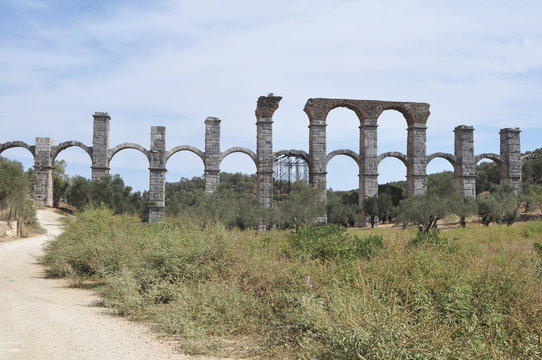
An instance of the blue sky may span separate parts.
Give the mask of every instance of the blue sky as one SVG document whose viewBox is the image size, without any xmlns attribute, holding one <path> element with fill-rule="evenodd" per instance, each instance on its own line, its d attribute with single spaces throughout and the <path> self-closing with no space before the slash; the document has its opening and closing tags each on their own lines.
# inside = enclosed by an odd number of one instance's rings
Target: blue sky
<svg viewBox="0 0 542 360">
<path fill-rule="evenodd" d="M 430 102 L 432 111 L 428 123 L 427 152 L 453 152 L 453 127 L 464 124 L 475 126 L 475 153 L 499 152 L 499 128 L 521 127 L 523 151 L 542 147 L 542 121 L 539 113 L 542 95 L 542 2 L 534 1 L 345 0 L 205 1 L 148 1 L 0 0 L 0 142 L 19 140 L 33 143 L 36 136 L 52 137 L 56 143 L 73 139 L 92 145 L 92 113 L 105 110 L 111 114 L 111 147 L 122 142 L 136 142 L 148 147 L 151 125 L 167 126 L 167 147 L 186 144 L 203 148 L 205 118 L 212 115 L 222 119 L 222 149 L 241 145 L 255 150 L 255 106 L 258 96 L 273 93 L 284 97 L 274 117 L 274 150 L 294 148 L 308 150 L 308 119 L 302 110 L 307 98 L 322 97 Z M 328 152 L 338 148 L 358 149 L 358 121 L 352 111 L 337 109 L 328 116 Z M 142 154 L 130 150 L 119 153 L 111 163 L 112 173 L 120 173 L 133 188 L 144 191 L 148 185 L 148 166 Z M 379 151 L 406 151 L 406 122 L 399 113 L 391 111 L 379 118 Z M 337 157 L 328 166 L 328 185 L 337 190 L 357 187 L 357 171 L 351 158 Z M 196 156 L 185 152 L 176 154 L 168 164 L 168 182 L 203 174 L 203 166 Z M 90 159 L 81 149 L 70 148 L 59 155 L 68 162 L 68 173 L 90 176 Z M 381 182 L 404 179 L 406 168 L 396 159 L 385 159 L 379 169 Z M 234 154 L 223 162 L 223 171 L 254 173 L 254 167 L 243 154 Z M 31 166 L 30 155 L 20 148 L 2 154 Z M 437 159 L 430 163 L 428 171 L 452 170 L 445 160 Z"/>
</svg>

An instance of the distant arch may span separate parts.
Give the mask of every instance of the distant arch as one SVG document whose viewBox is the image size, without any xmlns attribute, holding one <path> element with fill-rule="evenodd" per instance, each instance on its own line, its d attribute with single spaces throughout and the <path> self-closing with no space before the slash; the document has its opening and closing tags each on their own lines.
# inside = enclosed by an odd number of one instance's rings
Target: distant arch
<svg viewBox="0 0 542 360">
<path fill-rule="evenodd" d="M 243 153 L 247 155 L 251 158 L 254 163 L 254 164 L 257 169 L 257 156 L 254 152 L 249 149 L 242 147 L 233 147 L 228 149 L 221 153 L 219 161 L 220 161 L 220 163 L 229 155 L 233 153 Z"/>
<path fill-rule="evenodd" d="M 493 161 L 499 165 L 500 166 L 502 166 L 502 160 L 500 156 L 500 155 L 493 153 L 481 153 L 483 154 L 476 155 L 474 158 L 474 163 L 477 164 L 480 160 L 484 159 L 488 159 Z"/>
<path fill-rule="evenodd" d="M 149 161 L 150 161 L 150 155 L 148 150 L 147 150 L 142 146 L 138 144 L 132 143 L 122 143 L 108 150 L 108 163 L 111 162 L 111 161 L 115 154 L 116 154 L 120 151 L 126 149 L 134 149 L 139 151 L 144 154 Z"/>
<path fill-rule="evenodd" d="M 436 158 L 442 158 L 446 160 L 451 164 L 454 169 L 456 169 L 457 165 L 457 160 L 455 156 L 448 153 L 438 152 L 428 155 L 426 158 L 426 165 L 427 165 L 433 160 Z"/>
<path fill-rule="evenodd" d="M 533 153 L 535 152 L 528 154 L 523 154 L 521 157 L 522 164 L 523 164 L 528 160 L 530 160 L 538 158 L 542 158 L 542 155 L 537 153 Z"/>
<path fill-rule="evenodd" d="M 53 147 L 52 152 L 51 160 L 54 164 L 54 162 L 59 153 L 66 149 L 70 147 L 78 147 L 85 151 L 89 156 L 92 161 L 92 147 L 89 147 L 82 143 L 78 141 L 72 141 L 74 140 L 70 141 L 63 142 Z"/>
<path fill-rule="evenodd" d="M 378 154 L 377 161 L 379 165 L 382 160 L 389 157 L 394 158 L 395 158 L 401 161 L 407 168 L 409 167 L 409 163 L 408 159 L 406 155 L 400 152 L 386 152 L 379 155 Z"/>
<path fill-rule="evenodd" d="M 312 124 L 313 121 L 325 121 L 330 111 L 338 107 L 344 107 L 354 111 L 360 120 L 372 119 L 376 119 L 381 115 L 383 111 L 390 110 L 396 110 L 403 114 L 408 125 L 411 126 L 416 124 L 425 125 L 429 114 L 429 104 L 425 103 L 401 102 L 395 102 L 372 100 L 331 99 L 329 98 L 311 98 L 307 100 L 304 110 Z"/>
<path fill-rule="evenodd" d="M 343 155 L 351 158 L 355 161 L 358 166 L 360 165 L 360 159 L 359 155 L 355 152 L 349 149 L 340 149 L 330 152 L 326 157 L 326 163 L 327 165 L 330 161 L 332 159 L 336 156 Z"/>
<path fill-rule="evenodd" d="M 309 166 L 310 162 L 310 157 L 308 153 L 302 150 L 298 150 L 291 149 L 287 150 L 282 150 L 275 152 L 274 151 L 274 156 L 275 160 L 282 156 L 289 156 L 298 157 L 305 161 Z"/>
<path fill-rule="evenodd" d="M 171 156 L 178 152 L 183 151 L 187 151 L 191 152 L 195 154 L 201 159 L 204 164 L 205 162 L 205 153 L 193 146 L 187 145 L 179 145 L 169 150 L 165 155 L 165 160 L 167 164 L 167 162 Z"/>
<path fill-rule="evenodd" d="M 376 117 L 377 119 L 386 111 L 390 111 L 390 110 L 399 112 L 403 116 L 409 126 L 410 125 L 416 123 L 416 117 L 409 109 L 402 105 L 394 104 L 389 104 L 381 107 Z"/>
<path fill-rule="evenodd" d="M 35 146 L 28 145 L 28 144 L 22 141 L 11 141 L 13 142 L 8 142 L 1 144 L 0 145 L 0 154 L 9 149 L 18 147 L 26 149 L 31 153 L 34 158 L 35 156 Z"/>
</svg>

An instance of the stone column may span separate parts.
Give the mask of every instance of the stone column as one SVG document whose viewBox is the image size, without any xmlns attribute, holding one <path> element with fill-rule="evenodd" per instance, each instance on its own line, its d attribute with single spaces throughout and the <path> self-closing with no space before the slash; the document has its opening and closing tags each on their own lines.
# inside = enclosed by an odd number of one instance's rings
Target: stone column
<svg viewBox="0 0 542 360">
<path fill-rule="evenodd" d="M 407 196 L 422 194 L 426 192 L 426 151 L 426 127 L 425 123 L 414 123 L 408 125 L 407 132 L 407 155 L 409 162 L 409 166 L 407 169 Z"/>
<path fill-rule="evenodd" d="M 166 148 L 166 128 L 163 126 L 151 126 L 151 133 L 150 156 L 150 165 L 149 169 L 150 173 L 149 184 L 149 222 L 159 221 L 163 215 L 165 204 L 165 190 L 166 162 L 165 158 Z"/>
<path fill-rule="evenodd" d="M 522 179 L 522 166 L 520 146 L 520 128 L 505 128 L 500 130 L 500 155 L 503 166 L 503 173 L 501 179 L 501 184 L 508 184 L 513 188 L 516 193 L 520 192 Z"/>
<path fill-rule="evenodd" d="M 52 139 L 47 137 L 37 137 L 35 144 L 34 168 L 35 174 L 34 189 L 33 198 L 36 205 L 51 207 L 53 206 L 53 174 L 54 164 L 52 163 L 51 150 L 53 143 Z"/>
<path fill-rule="evenodd" d="M 92 180 L 95 180 L 109 174 L 108 150 L 109 146 L 110 115 L 106 112 L 95 112 L 94 116 L 93 133 L 92 164 Z"/>
<path fill-rule="evenodd" d="M 375 118 L 361 120 L 360 133 L 360 150 L 359 187 L 359 208 L 361 212 L 360 218 L 361 226 L 368 226 L 368 221 L 363 206 L 364 199 L 378 195 L 378 160 L 377 137 L 377 119 Z"/>
<path fill-rule="evenodd" d="M 220 176 L 220 158 L 221 154 L 220 143 L 220 126 L 221 120 L 215 117 L 208 117 L 205 121 L 205 167 L 204 171 L 205 181 L 205 192 L 212 193 L 218 188 Z"/>
<path fill-rule="evenodd" d="M 257 106 L 255 113 L 257 120 L 256 124 L 257 128 L 257 142 L 256 146 L 257 164 L 257 190 L 260 206 L 263 208 L 271 208 L 273 197 L 273 168 L 274 160 L 272 137 L 272 116 L 279 106 L 279 102 L 283 97 L 270 95 L 266 96 L 260 96 L 257 102 Z"/>
<path fill-rule="evenodd" d="M 476 196 L 476 185 L 475 183 L 476 177 L 475 173 L 476 167 L 474 160 L 474 143 L 473 136 L 474 128 L 471 126 L 461 125 L 454 128 L 455 139 L 454 142 L 454 154 L 457 162 L 454 168 L 454 175 L 458 188 L 459 195 L 472 197 Z"/>
<path fill-rule="evenodd" d="M 327 203 L 327 160 L 326 137 L 326 123 L 325 119 L 315 119 L 310 121 L 309 130 L 309 151 L 311 160 L 309 170 L 309 177 L 311 185 L 318 190 L 318 199 L 320 202 Z M 318 222 L 327 222 L 327 214 L 324 213 L 315 220 Z"/>
</svg>

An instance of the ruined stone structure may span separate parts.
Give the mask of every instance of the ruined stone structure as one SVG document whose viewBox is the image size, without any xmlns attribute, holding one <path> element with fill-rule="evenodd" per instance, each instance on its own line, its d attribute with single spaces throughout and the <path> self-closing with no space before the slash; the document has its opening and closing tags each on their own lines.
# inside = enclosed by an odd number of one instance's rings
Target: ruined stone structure
<svg viewBox="0 0 542 360">
<path fill-rule="evenodd" d="M 428 104 L 422 103 L 316 98 L 309 99 L 303 108 L 309 119 L 309 152 L 292 149 L 273 151 L 272 133 L 273 115 L 278 108 L 281 97 L 271 95 L 259 97 L 256 108 L 256 152 L 243 147 L 234 147 L 222 151 L 220 144 L 220 118 L 208 117 L 205 121 L 205 147 L 204 152 L 190 145 L 180 145 L 167 150 L 166 143 L 166 128 L 162 126 L 151 126 L 150 149 L 134 143 L 123 143 L 110 148 L 109 142 L 110 116 L 104 112 L 94 113 L 93 142 L 91 147 L 77 141 L 66 141 L 54 146 L 52 138 L 38 136 L 34 146 L 20 141 L 0 143 L 0 154 L 9 148 L 20 147 L 27 149 L 33 154 L 36 177 L 34 188 L 34 201 L 40 206 L 53 206 L 53 186 L 52 175 L 54 162 L 59 153 L 65 149 L 74 146 L 82 148 L 91 158 L 92 180 L 109 174 L 109 164 L 114 155 L 122 150 L 131 148 L 142 152 L 149 160 L 149 221 L 157 221 L 162 216 L 165 204 L 165 179 L 168 159 L 178 151 L 189 151 L 198 155 L 204 164 L 205 192 L 215 192 L 219 183 L 220 164 L 225 157 L 235 152 L 240 152 L 249 156 L 256 165 L 257 191 L 261 208 L 272 208 L 273 182 L 273 164 L 278 157 L 287 154 L 292 154 L 308 163 L 310 184 L 319 190 L 319 196 L 322 201 L 326 200 L 326 185 L 327 165 L 332 158 L 339 155 L 348 156 L 354 160 L 359 170 L 359 205 L 362 210 L 362 224 L 364 220 L 362 205 L 364 198 L 378 195 L 378 165 L 386 157 L 398 158 L 407 168 L 407 191 L 409 196 L 425 192 L 426 167 L 432 159 L 439 157 L 451 162 L 460 193 L 465 196 L 475 196 L 475 170 L 477 162 L 484 158 L 495 161 L 502 169 L 501 183 L 509 184 L 518 191 L 521 183 L 521 167 L 527 157 L 520 155 L 520 130 L 516 128 L 505 128 L 500 131 L 500 154 L 487 153 L 474 155 L 473 127 L 461 125 L 454 128 L 455 138 L 454 153 L 442 153 L 426 154 L 426 124 L 430 114 Z M 330 111 L 338 107 L 345 107 L 353 111 L 359 119 L 359 152 L 348 149 L 338 149 L 328 152 L 326 138 L 327 117 Z M 377 140 L 378 117 L 386 110 L 399 111 L 404 116 L 407 126 L 407 145 L 406 154 L 399 152 L 378 153 Z M 320 220 L 325 221 L 325 215 Z"/>
</svg>

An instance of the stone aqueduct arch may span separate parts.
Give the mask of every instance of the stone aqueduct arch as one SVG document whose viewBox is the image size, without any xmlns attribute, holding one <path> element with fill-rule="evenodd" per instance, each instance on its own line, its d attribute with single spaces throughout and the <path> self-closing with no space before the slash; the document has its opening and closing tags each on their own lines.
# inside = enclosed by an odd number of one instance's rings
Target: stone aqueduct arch
<svg viewBox="0 0 542 360">
<path fill-rule="evenodd" d="M 455 127 L 454 154 L 442 153 L 426 154 L 426 123 L 430 114 L 429 105 L 425 103 L 315 98 L 308 99 L 304 109 L 309 119 L 309 152 L 294 149 L 273 151 L 272 140 L 272 118 L 282 97 L 270 95 L 259 97 L 255 111 L 257 132 L 256 151 L 241 147 L 233 147 L 221 152 L 220 143 L 220 119 L 209 116 L 205 121 L 205 151 L 189 145 L 182 145 L 166 150 L 166 128 L 162 126 L 151 126 L 151 140 L 149 149 L 135 143 L 125 143 L 109 148 L 110 115 L 104 112 L 96 112 L 93 116 L 93 144 L 89 146 L 77 141 L 66 141 L 55 146 L 51 138 L 37 136 L 35 146 L 19 141 L 0 143 L 0 153 L 10 148 L 19 147 L 27 149 L 33 155 L 36 178 L 34 186 L 34 201 L 39 205 L 52 207 L 52 176 L 54 161 L 62 150 L 74 146 L 82 149 L 91 157 L 92 179 L 98 179 L 109 173 L 109 164 L 115 154 L 125 149 L 134 149 L 143 153 L 149 161 L 149 221 L 158 221 L 162 215 L 165 204 L 165 179 L 167 160 L 178 151 L 190 151 L 197 155 L 204 163 L 205 191 L 214 193 L 219 183 L 220 164 L 225 157 L 235 152 L 245 153 L 256 164 L 257 189 L 260 205 L 266 209 L 272 206 L 273 180 L 273 161 L 284 154 L 296 154 L 308 163 L 310 184 L 319 190 L 320 200 L 326 201 L 326 186 L 327 164 L 334 156 L 343 155 L 352 158 L 359 167 L 359 207 L 365 198 L 378 195 L 378 165 L 384 158 L 391 157 L 399 159 L 407 168 L 407 195 L 421 194 L 425 192 L 426 167 L 430 161 L 437 157 L 445 159 L 451 163 L 460 193 L 465 196 L 475 196 L 475 173 L 476 163 L 483 158 L 491 159 L 502 167 L 501 183 L 511 184 L 517 191 L 521 183 L 521 169 L 523 162 L 536 155 L 522 156 L 520 152 L 520 129 L 508 128 L 500 130 L 500 154 L 474 154 L 473 127 L 462 125 Z M 349 149 L 339 149 L 328 152 L 326 138 L 326 123 L 329 112 L 338 107 L 344 107 L 353 111 L 359 119 L 359 153 Z M 386 110 L 399 111 L 405 118 L 407 125 L 407 153 L 389 152 L 378 154 L 377 141 L 378 117 Z M 362 210 L 361 220 L 365 219 Z"/>
</svg>

